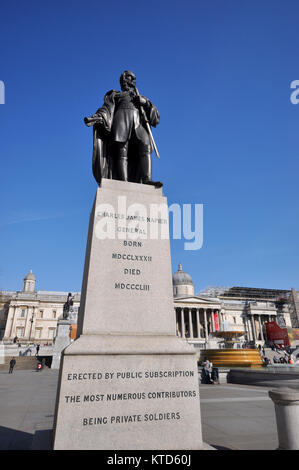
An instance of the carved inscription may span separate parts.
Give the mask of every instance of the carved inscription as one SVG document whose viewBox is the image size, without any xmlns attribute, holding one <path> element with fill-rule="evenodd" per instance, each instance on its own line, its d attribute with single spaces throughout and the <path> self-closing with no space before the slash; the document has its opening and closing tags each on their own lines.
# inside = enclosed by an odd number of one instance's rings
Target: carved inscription
<svg viewBox="0 0 299 470">
<path fill-rule="evenodd" d="M 124 251 L 112 252 L 111 255 L 113 262 L 124 261 L 130 263 L 124 269 L 123 264 L 119 274 L 119 278 L 114 280 L 114 289 L 119 290 L 127 290 L 139 293 L 149 293 L 151 290 L 150 280 L 144 279 L 144 274 L 141 265 L 153 262 L 153 255 L 148 253 L 141 253 L 139 249 L 145 249 L 143 241 L 137 240 L 120 240 Z M 116 225 L 116 233 L 122 232 L 129 234 L 134 234 L 139 238 L 147 239 L 147 235 L 151 231 L 146 229 L 147 225 L 164 225 L 168 222 L 166 218 L 138 216 L 139 215 L 127 215 L 123 213 L 104 211 L 100 211 L 96 214 L 104 221 L 109 220 L 125 225 Z M 127 222 L 134 223 L 133 226 L 126 225 Z M 134 276 L 140 277 L 137 283 Z M 122 278 L 126 276 L 126 281 Z"/>
<path fill-rule="evenodd" d="M 84 384 L 84 389 L 89 390 L 85 392 L 64 395 L 64 404 L 73 406 L 95 405 L 94 412 L 94 416 L 90 415 L 91 411 L 89 406 L 89 413 L 79 419 L 83 427 L 106 425 L 119 425 L 127 423 L 144 423 L 179 420 L 183 418 L 182 411 L 170 409 L 169 403 L 175 401 L 177 408 L 183 400 L 198 399 L 198 391 L 194 389 L 186 387 L 179 387 L 177 380 L 179 378 L 183 379 L 194 377 L 194 371 L 190 370 L 151 370 L 121 371 L 109 372 L 94 371 L 86 372 L 74 372 L 66 374 L 66 381 L 74 386 L 79 382 Z M 143 403 L 136 408 L 136 412 L 129 412 L 121 414 L 107 413 L 109 409 L 114 410 L 107 405 L 111 404 L 120 403 Z M 132 382 L 132 391 L 121 391 L 123 381 Z M 134 384 L 139 380 L 143 380 L 144 390 L 140 391 L 134 390 Z M 159 411 L 154 412 L 147 409 L 147 403 L 149 408 L 153 402 L 159 403 Z M 161 379 L 168 379 L 169 390 L 163 390 L 161 386 Z M 165 410 L 161 409 L 161 404 L 166 406 Z M 118 390 L 117 392 L 110 391 L 110 388 Z M 92 384 L 95 392 L 91 393 Z M 104 406 L 101 410 L 101 404 Z"/>
</svg>

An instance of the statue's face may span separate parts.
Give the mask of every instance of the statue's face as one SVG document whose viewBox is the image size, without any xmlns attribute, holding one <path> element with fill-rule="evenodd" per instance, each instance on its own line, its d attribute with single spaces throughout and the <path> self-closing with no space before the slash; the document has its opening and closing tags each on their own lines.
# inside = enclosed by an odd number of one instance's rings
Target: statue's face
<svg viewBox="0 0 299 470">
<path fill-rule="evenodd" d="M 136 85 L 136 79 L 135 75 L 131 72 L 127 71 L 129 72 L 124 72 L 121 77 L 120 84 L 121 82 L 121 87 L 122 91 L 127 91 L 131 88 L 135 87 Z"/>
</svg>

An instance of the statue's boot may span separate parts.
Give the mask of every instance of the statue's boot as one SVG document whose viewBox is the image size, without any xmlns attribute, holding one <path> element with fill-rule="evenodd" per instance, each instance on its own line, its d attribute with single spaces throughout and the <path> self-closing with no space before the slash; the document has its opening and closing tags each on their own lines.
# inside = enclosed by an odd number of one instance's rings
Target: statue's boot
<svg viewBox="0 0 299 470">
<path fill-rule="evenodd" d="M 156 187 L 157 188 L 161 188 L 163 185 L 163 183 L 158 181 L 154 182 L 155 181 L 145 181 L 144 184 L 152 185 Z"/>
<path fill-rule="evenodd" d="M 155 186 L 157 188 L 161 188 L 164 184 L 160 182 L 156 182 L 152 181 L 152 170 L 151 151 L 151 147 L 149 146 L 145 146 L 144 145 L 142 154 L 140 159 L 140 163 L 142 178 L 142 183 Z"/>
<path fill-rule="evenodd" d="M 118 173 L 119 179 L 122 181 L 128 181 L 128 165 L 127 150 L 126 146 L 119 146 L 118 161 L 117 160 Z"/>
</svg>

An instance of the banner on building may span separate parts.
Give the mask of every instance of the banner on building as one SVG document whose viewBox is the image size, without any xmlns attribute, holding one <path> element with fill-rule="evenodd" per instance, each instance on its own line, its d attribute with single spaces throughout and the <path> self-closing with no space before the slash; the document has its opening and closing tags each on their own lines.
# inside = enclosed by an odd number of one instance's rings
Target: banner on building
<svg viewBox="0 0 299 470">
<path fill-rule="evenodd" d="M 266 331 L 268 342 L 272 342 L 278 345 L 289 346 L 290 344 L 288 332 L 287 328 L 282 328 L 275 322 L 267 322 L 265 323 L 266 329 Z"/>
<path fill-rule="evenodd" d="M 215 331 L 219 331 L 219 316 L 217 312 L 215 313 L 214 314 L 214 321 Z"/>
</svg>

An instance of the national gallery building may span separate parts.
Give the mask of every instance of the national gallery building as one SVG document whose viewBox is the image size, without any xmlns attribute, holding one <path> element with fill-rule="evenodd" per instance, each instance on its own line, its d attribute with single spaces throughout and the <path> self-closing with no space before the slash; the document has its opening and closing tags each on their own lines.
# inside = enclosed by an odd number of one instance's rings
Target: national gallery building
<svg viewBox="0 0 299 470">
<path fill-rule="evenodd" d="M 266 289 L 245 287 L 219 288 L 212 288 L 195 295 L 192 277 L 183 270 L 181 264 L 173 275 L 173 291 L 174 319 L 177 335 L 185 339 L 197 348 L 221 347 L 221 339 L 217 338 L 217 331 L 226 330 L 242 332 L 240 341 L 255 344 L 264 344 L 266 337 L 265 322 L 274 321 L 281 327 L 299 328 L 299 293 L 293 289 L 287 290 Z M 11 343 L 17 338 L 20 343 L 32 343 L 52 344 L 56 335 L 58 319 L 63 317 L 63 308 L 69 294 L 69 292 L 35 291 L 36 280 L 35 275 L 31 272 L 25 276 L 22 291 L 0 291 L 0 340 L 5 344 Z M 73 302 L 72 308 L 73 312 L 77 312 L 80 305 L 80 292 L 71 293 Z"/>
</svg>

